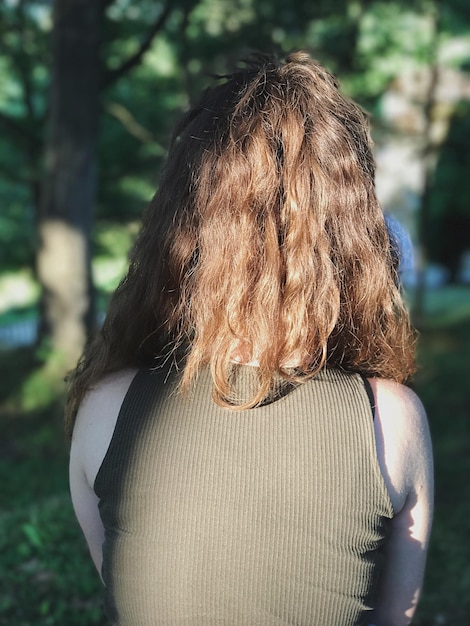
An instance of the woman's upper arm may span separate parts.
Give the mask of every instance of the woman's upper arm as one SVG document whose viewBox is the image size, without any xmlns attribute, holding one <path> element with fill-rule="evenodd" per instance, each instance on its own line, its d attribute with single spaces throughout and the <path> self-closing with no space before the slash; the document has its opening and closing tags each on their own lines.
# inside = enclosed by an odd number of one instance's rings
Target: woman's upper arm
<svg viewBox="0 0 470 626">
<path fill-rule="evenodd" d="M 93 488 L 96 476 L 110 443 L 121 405 L 130 384 L 135 374 L 135 370 L 125 370 L 106 378 L 87 394 L 79 408 L 72 436 L 69 465 L 69 480 L 71 496 L 75 514 L 83 532 L 96 568 L 100 571 L 102 558 L 101 551 L 104 535 L 104 531 L 98 509 L 98 499 Z"/>
<path fill-rule="evenodd" d="M 80 455 L 77 450 L 77 446 L 72 441 L 69 469 L 69 480 L 72 502 L 76 517 L 82 530 L 88 545 L 92 559 L 99 573 L 102 565 L 101 547 L 104 539 L 104 529 L 102 525 L 98 507 L 98 499 L 87 479 Z"/>
<path fill-rule="evenodd" d="M 408 388 L 389 381 L 371 380 L 376 403 L 375 426 L 379 463 L 394 506 L 395 514 L 391 522 L 390 534 L 385 553 L 385 565 L 381 583 L 380 600 L 373 618 L 378 626 L 403 626 L 409 623 L 415 611 L 422 585 L 433 512 L 433 465 L 431 439 L 425 409 L 416 394 Z"/>
</svg>

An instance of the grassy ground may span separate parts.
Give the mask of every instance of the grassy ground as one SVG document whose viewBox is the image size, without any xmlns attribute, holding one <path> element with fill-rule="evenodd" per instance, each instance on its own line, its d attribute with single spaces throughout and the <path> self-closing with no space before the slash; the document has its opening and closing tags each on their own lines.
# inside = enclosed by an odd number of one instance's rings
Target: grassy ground
<svg viewBox="0 0 470 626">
<path fill-rule="evenodd" d="M 0 441 L 0 626 L 47 626 L 104 625 L 101 607 L 100 584 L 92 567 L 72 510 L 68 493 L 67 470 L 68 446 L 62 429 L 62 401 L 51 392 L 48 403 L 41 398 L 42 409 L 25 411 L 21 399 L 22 388 L 40 365 L 29 348 L 19 350 L 0 353 L 0 426 L 2 434 Z"/>
<path fill-rule="evenodd" d="M 20 400 L 23 386 L 39 366 L 30 348 L 0 353 L 0 516 L 0 626 L 103 626 L 100 586 L 72 512 L 67 485 L 67 444 L 62 433 L 61 401 L 52 392 L 46 402 L 43 394 L 40 408 L 25 409 Z M 434 442 L 436 473 L 436 513 L 423 596 L 414 624 L 418 626 L 467 626 L 470 622 L 470 514 L 470 387 L 468 382 L 470 343 L 470 316 L 460 315 L 451 319 L 438 316 L 422 329 L 419 354 L 420 370 L 414 385 L 427 408 Z"/>
<path fill-rule="evenodd" d="M 452 325 L 423 329 L 420 346 L 420 357 L 421 369 L 417 377 L 415 387 L 427 409 L 433 439 L 435 463 L 435 516 L 430 548 L 424 594 L 415 623 L 426 625 L 435 624 L 462 626 L 470 624 L 470 510 L 470 387 L 468 382 L 470 370 L 470 317 L 466 320 Z"/>
</svg>

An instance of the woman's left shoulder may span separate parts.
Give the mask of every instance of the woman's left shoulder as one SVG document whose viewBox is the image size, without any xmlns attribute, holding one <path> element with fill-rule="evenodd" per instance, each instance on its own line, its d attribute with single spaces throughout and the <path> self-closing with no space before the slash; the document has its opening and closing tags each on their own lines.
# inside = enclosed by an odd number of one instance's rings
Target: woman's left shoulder
<svg viewBox="0 0 470 626">
<path fill-rule="evenodd" d="M 412 429 L 423 430 L 428 428 L 428 423 L 425 409 L 421 400 L 415 391 L 403 384 L 391 380 L 379 378 L 369 378 L 368 380 L 372 388 L 374 395 L 376 415 L 382 420 L 389 422 L 391 427 L 398 428 L 405 425 L 408 432 Z"/>
<path fill-rule="evenodd" d="M 400 510 L 409 496 L 420 492 L 424 499 L 432 499 L 433 481 L 433 465 L 431 435 L 425 409 L 418 395 L 410 387 L 390 380 L 371 378 L 369 382 L 374 393 L 375 407 L 374 425 L 379 462 L 393 501 L 395 511 Z"/>
</svg>

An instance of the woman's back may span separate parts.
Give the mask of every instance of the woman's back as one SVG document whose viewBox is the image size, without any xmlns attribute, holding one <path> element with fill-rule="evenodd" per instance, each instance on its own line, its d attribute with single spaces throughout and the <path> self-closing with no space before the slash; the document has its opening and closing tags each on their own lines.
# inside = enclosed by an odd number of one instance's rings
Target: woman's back
<svg viewBox="0 0 470 626">
<path fill-rule="evenodd" d="M 239 413 L 218 407 L 210 398 L 211 380 L 208 371 L 202 373 L 189 397 L 177 396 L 167 372 L 139 371 L 124 401 L 109 450 L 94 482 L 105 531 L 103 576 L 107 589 L 108 614 L 113 622 L 129 625 L 180 624 L 324 624 L 340 626 L 366 623 L 374 604 L 382 558 L 380 551 L 393 510 L 376 455 L 372 412 L 362 377 L 329 370 L 303 385 L 281 389 L 281 397 L 260 407 Z M 254 370 L 248 366 L 236 366 L 238 381 L 245 396 Z"/>
<path fill-rule="evenodd" d="M 367 117 L 358 106 L 341 95 L 335 78 L 305 53 L 290 53 L 284 61 L 261 56 L 208 90 L 177 126 L 157 191 L 144 214 L 141 232 L 131 252 L 129 270 L 111 300 L 103 328 L 89 345 L 71 377 L 67 429 L 73 434 L 70 471 L 72 498 L 94 560 L 107 586 L 108 612 L 119 626 L 166 624 L 298 624 L 344 626 L 367 623 L 367 608 L 375 608 L 370 620 L 378 626 L 405 626 L 413 615 L 421 588 L 432 513 L 432 460 L 425 410 L 412 391 L 403 386 L 415 370 L 415 335 L 400 291 L 396 256 L 375 191 L 375 168 Z M 150 369 L 163 360 L 177 364 L 181 380 L 177 387 L 170 372 L 140 373 L 125 396 L 137 368 Z M 367 376 L 374 395 L 374 420 L 362 377 Z"/>
</svg>

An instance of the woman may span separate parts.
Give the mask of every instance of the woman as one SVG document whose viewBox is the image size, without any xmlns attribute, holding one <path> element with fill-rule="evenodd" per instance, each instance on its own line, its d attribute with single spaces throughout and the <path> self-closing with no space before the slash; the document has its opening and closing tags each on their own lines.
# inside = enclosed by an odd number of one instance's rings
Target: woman
<svg viewBox="0 0 470 626">
<path fill-rule="evenodd" d="M 104 586 L 109 622 L 123 626 L 155 624 L 314 625 L 342 626 L 368 624 L 401 626 L 410 622 L 420 593 L 432 514 L 432 471 L 431 446 L 425 412 L 417 396 L 404 384 L 414 372 L 414 336 L 397 284 L 396 262 L 374 189 L 374 166 L 367 120 L 360 108 L 340 95 L 335 79 L 305 53 L 292 53 L 282 62 L 262 56 L 205 93 L 176 129 L 158 191 L 145 214 L 127 274 L 114 295 L 102 331 L 86 351 L 71 379 L 69 410 L 72 438 L 70 477 L 73 504 Z"/>
</svg>

